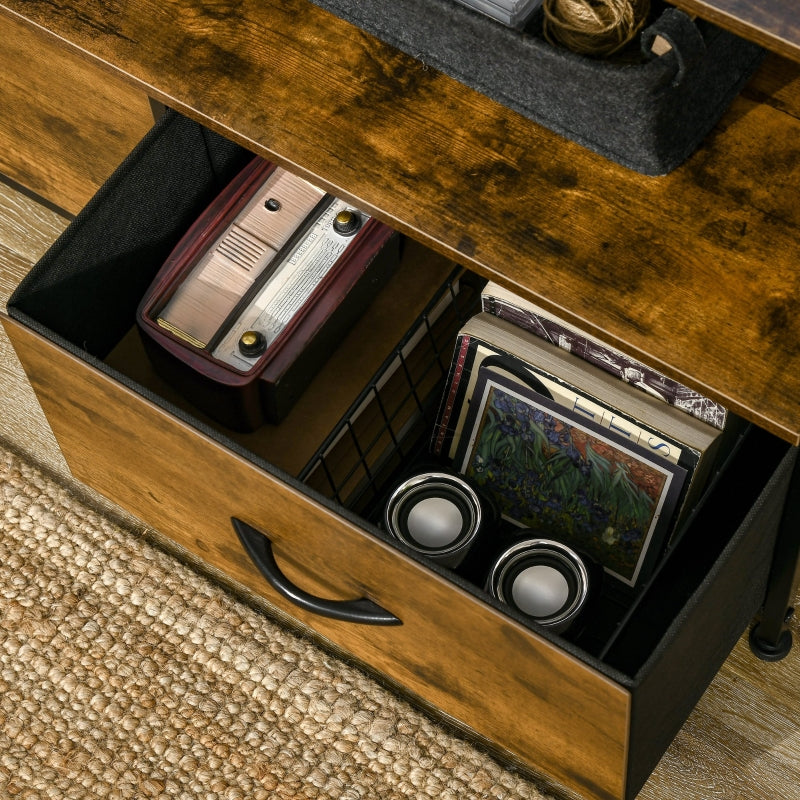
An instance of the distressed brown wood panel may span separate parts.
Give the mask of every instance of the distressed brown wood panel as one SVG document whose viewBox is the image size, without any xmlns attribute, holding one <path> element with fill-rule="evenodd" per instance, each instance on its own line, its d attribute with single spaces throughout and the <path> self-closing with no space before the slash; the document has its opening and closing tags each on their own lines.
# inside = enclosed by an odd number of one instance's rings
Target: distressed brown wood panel
<svg viewBox="0 0 800 800">
<path fill-rule="evenodd" d="M 630 693 L 562 650 L 516 624 L 322 506 L 155 407 L 111 379 L 6 317 L 2 321 L 23 363 L 74 475 L 197 555 L 444 711 L 562 782 L 598 798 L 621 798 L 624 792 Z M 331 621 L 301 611 L 271 592 L 245 556 L 229 522 L 232 514 L 271 535 L 279 562 L 291 580 L 316 595 L 340 599 L 367 596 L 402 619 L 402 626 L 386 628 Z"/>
<path fill-rule="evenodd" d="M 123 80 L 61 46 L 50 37 L 32 29 L 13 17 L 2 15 L 0 24 L 0 172 L 22 186 L 72 214 L 77 213 L 152 124 L 152 113 L 146 96 Z"/>
<path fill-rule="evenodd" d="M 752 41 L 757 42 L 766 48 L 789 58 L 800 61 L 800 17 L 796 3 L 785 0 L 669 0 L 672 4 L 690 13 L 695 14 Z"/>
<path fill-rule="evenodd" d="M 378 214 L 384 220 L 486 275 L 506 284 L 797 444 L 800 438 L 800 294 L 796 250 L 800 218 L 800 120 L 779 106 L 753 96 L 739 97 L 697 153 L 667 177 L 651 178 L 630 172 L 567 141 L 332 17 L 306 0 L 246 0 L 199 5 L 188 0 L 116 2 L 93 0 L 5 0 L 0 7 L 23 16 L 118 70 L 143 89 L 258 152 L 286 164 Z M 800 66 L 785 60 L 779 69 L 783 84 L 796 79 Z"/>
<path fill-rule="evenodd" d="M 773 54 L 768 54 L 760 68 L 746 85 L 743 90 L 743 94 L 756 102 L 770 105 L 784 113 L 800 119 L 800 70 L 787 66 L 787 61 Z"/>
</svg>

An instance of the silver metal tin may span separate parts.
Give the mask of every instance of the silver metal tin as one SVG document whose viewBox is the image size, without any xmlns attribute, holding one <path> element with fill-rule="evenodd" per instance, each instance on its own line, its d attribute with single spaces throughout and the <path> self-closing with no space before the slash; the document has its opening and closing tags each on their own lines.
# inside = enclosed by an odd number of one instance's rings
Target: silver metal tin
<svg viewBox="0 0 800 800">
<path fill-rule="evenodd" d="M 562 633 L 572 624 L 584 606 L 589 593 L 589 576 L 585 563 L 572 549 L 557 541 L 537 538 L 519 541 L 502 553 L 493 565 L 487 581 L 487 590 L 499 600 L 515 608 L 551 630 Z"/>
<path fill-rule="evenodd" d="M 385 508 L 384 520 L 387 531 L 411 548 L 447 566 L 457 566 L 463 559 L 483 524 L 484 517 L 480 500 L 473 488 L 459 476 L 444 472 L 423 472 L 406 479 L 394 488 Z"/>
</svg>

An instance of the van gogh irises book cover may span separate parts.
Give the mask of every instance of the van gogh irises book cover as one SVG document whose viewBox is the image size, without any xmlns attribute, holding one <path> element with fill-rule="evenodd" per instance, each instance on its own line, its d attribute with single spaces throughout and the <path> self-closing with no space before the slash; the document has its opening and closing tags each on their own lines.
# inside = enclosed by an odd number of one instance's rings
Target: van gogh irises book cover
<svg viewBox="0 0 800 800">
<path fill-rule="evenodd" d="M 607 572 L 631 587 L 650 571 L 662 550 L 687 471 L 589 420 L 495 368 L 480 367 L 456 458 L 456 467 L 495 499 L 505 519 L 570 545 L 602 564 Z"/>
<path fill-rule="evenodd" d="M 728 440 L 727 432 L 719 429 L 622 381 L 571 353 L 505 320 L 484 312 L 471 317 L 459 330 L 430 443 L 431 453 L 455 466 L 460 462 L 455 456 L 469 435 L 465 424 L 474 402 L 477 378 L 481 368 L 502 362 L 520 382 L 551 398 L 561 408 L 573 413 L 573 418 L 598 425 L 610 436 L 632 446 L 641 447 L 655 463 L 666 461 L 683 469 L 686 475 L 672 518 L 666 521 L 663 510 L 659 525 L 667 524 L 670 536 L 677 533 L 700 497 L 724 441 Z"/>
</svg>

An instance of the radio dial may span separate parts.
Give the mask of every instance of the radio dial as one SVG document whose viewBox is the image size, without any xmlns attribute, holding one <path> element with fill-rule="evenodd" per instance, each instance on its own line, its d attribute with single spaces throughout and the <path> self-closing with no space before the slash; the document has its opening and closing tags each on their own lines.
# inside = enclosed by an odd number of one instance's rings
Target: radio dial
<svg viewBox="0 0 800 800">
<path fill-rule="evenodd" d="M 250 330 L 244 332 L 241 336 L 238 344 L 240 352 L 247 357 L 259 356 L 265 352 L 267 346 L 267 342 L 266 338 L 262 332 Z"/>
<path fill-rule="evenodd" d="M 339 234 L 345 236 L 353 235 L 361 226 L 361 218 L 358 212 L 348 209 L 344 209 L 337 214 L 333 222 L 333 228 Z"/>
</svg>

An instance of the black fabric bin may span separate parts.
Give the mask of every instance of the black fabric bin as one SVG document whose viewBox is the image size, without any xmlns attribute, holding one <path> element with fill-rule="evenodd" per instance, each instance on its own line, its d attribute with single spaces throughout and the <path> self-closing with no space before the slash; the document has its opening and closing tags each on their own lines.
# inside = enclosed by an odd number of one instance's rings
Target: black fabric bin
<svg viewBox="0 0 800 800">
<path fill-rule="evenodd" d="M 486 16 L 449 0 L 313 0 L 316 4 L 408 54 L 433 67 L 548 128 L 628 168 L 649 175 L 665 175 L 684 161 L 698 146 L 763 59 L 764 51 L 758 46 L 701 20 L 693 21 L 682 11 L 667 7 L 640 36 L 646 51 L 658 33 L 672 45 L 672 50 L 661 57 L 650 55 L 640 63 L 619 63 L 588 58 L 547 43 L 542 34 L 542 11 L 538 10 L 523 31 L 511 29 Z"/>
</svg>

